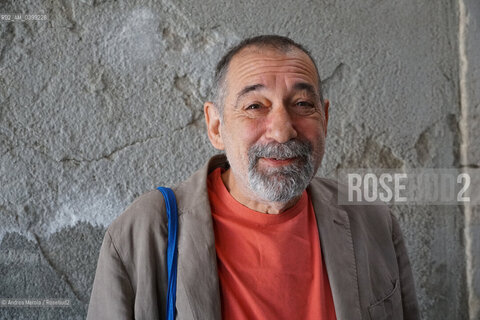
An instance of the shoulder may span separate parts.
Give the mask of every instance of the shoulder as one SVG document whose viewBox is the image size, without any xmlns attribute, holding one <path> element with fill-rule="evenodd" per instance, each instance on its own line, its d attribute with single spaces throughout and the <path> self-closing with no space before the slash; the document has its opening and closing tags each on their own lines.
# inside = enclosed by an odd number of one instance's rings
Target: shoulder
<svg viewBox="0 0 480 320">
<path fill-rule="evenodd" d="M 315 177 L 310 184 L 310 188 L 312 196 L 330 207 L 346 212 L 352 226 L 367 230 L 382 231 L 388 230 L 391 235 L 392 231 L 392 221 L 393 217 L 389 208 L 385 203 L 377 202 L 365 205 L 365 204 L 360 205 L 355 203 L 347 203 L 344 201 L 339 201 L 339 199 L 347 199 L 347 194 L 348 190 L 346 186 L 333 179 Z"/>
<path fill-rule="evenodd" d="M 163 196 L 158 190 L 152 190 L 138 197 L 132 204 L 128 206 L 126 210 L 112 222 L 107 231 L 114 242 L 118 242 L 137 239 L 139 236 L 163 229 L 162 227 L 167 221 Z"/>
</svg>

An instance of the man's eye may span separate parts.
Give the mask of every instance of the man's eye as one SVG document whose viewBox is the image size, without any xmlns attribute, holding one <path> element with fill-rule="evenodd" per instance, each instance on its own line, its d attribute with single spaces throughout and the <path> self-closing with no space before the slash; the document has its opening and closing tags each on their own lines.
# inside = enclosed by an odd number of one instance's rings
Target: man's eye
<svg viewBox="0 0 480 320">
<path fill-rule="evenodd" d="M 300 115 L 307 116 L 312 114 L 316 112 L 317 110 L 316 106 L 314 103 L 307 101 L 299 101 L 295 103 L 295 107 L 293 108 L 294 112 Z"/>
<path fill-rule="evenodd" d="M 261 105 L 259 104 L 251 104 L 245 109 L 248 110 L 253 110 L 260 109 L 261 107 Z"/>
<path fill-rule="evenodd" d="M 300 101 L 296 103 L 296 105 L 302 107 L 313 108 L 314 106 L 314 104 L 307 101 Z"/>
</svg>

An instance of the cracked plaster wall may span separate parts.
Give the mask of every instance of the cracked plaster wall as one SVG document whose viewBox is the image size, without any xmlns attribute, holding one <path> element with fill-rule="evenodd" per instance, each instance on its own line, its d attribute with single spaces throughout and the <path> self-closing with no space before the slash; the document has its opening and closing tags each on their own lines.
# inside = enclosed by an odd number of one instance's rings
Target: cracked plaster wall
<svg viewBox="0 0 480 320">
<path fill-rule="evenodd" d="M 290 1 L 241 2 L 187 1 L 58 1 L 1 1 L 0 13 L 48 14 L 48 21 L 0 23 L 0 297 L 33 298 L 70 298 L 73 306 L 67 308 L 0 308 L 0 319 L 81 319 L 85 316 L 99 248 L 106 227 L 138 195 L 159 185 L 172 185 L 185 178 L 215 153 L 204 132 L 202 104 L 209 96 L 214 65 L 227 47 L 244 37 L 262 33 L 286 34 L 309 47 L 317 60 L 331 106 L 327 149 L 320 175 L 332 175 L 337 168 L 360 167 L 372 168 L 457 167 L 461 164 L 461 109 L 459 75 L 459 9 L 457 1 L 341 1 L 306 2 Z M 459 207 L 400 206 L 392 208 L 402 225 L 411 258 L 423 319 L 467 319 L 469 311 L 478 306 L 479 276 L 466 276 L 464 213 Z M 478 110 L 478 65 L 470 70 L 471 109 Z M 470 246 L 470 266 L 478 266 L 479 252 Z M 471 156 L 478 163 L 478 148 L 468 143 Z M 478 47 L 469 54 L 479 59 Z M 474 118 L 465 127 L 475 128 Z M 479 9 L 473 0 L 470 6 Z"/>
</svg>

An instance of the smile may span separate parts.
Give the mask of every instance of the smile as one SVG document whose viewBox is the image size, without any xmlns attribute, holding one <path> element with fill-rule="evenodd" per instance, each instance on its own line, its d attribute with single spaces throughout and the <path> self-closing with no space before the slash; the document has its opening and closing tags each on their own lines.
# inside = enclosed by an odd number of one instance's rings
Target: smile
<svg viewBox="0 0 480 320">
<path fill-rule="evenodd" d="M 272 158 L 263 158 L 263 157 L 259 159 L 260 162 L 260 160 L 271 166 L 281 166 L 290 164 L 298 160 L 298 158 L 286 158 L 282 159 Z"/>
</svg>

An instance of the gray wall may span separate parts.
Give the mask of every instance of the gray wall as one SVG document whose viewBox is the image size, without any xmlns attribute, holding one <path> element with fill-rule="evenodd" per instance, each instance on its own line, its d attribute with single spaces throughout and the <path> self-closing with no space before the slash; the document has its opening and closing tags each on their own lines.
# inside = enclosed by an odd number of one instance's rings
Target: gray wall
<svg viewBox="0 0 480 320">
<path fill-rule="evenodd" d="M 480 70 L 480 6 L 476 0 L 327 1 L 266 1 L 261 4 L 251 0 L 226 2 L 181 0 L 120 2 L 106 0 L 60 1 L 28 1 L 24 4 L 12 0 L 0 2 L 0 13 L 48 14 L 46 21 L 0 23 L 0 298 L 70 298 L 71 308 L 0 308 L 0 319 L 81 319 L 85 317 L 99 249 L 105 228 L 134 198 L 158 185 L 172 185 L 185 178 L 215 153 L 205 134 L 202 105 L 209 96 L 214 65 L 226 48 L 244 37 L 264 33 L 276 33 L 289 36 L 309 47 L 317 60 L 331 106 L 326 156 L 320 174 L 330 176 L 339 168 L 414 168 L 418 167 L 459 168 L 477 168 L 480 163 L 480 150 L 475 138 L 480 137 L 476 119 L 480 114 L 479 74 Z M 411 258 L 423 319 L 480 319 L 480 210 L 474 207 L 404 206 L 392 207 L 402 226 Z"/>
<path fill-rule="evenodd" d="M 459 3 L 459 64 L 460 102 L 461 114 L 460 127 L 461 131 L 460 162 L 466 172 L 478 170 L 480 163 L 480 148 L 478 142 L 480 135 L 479 121 L 480 117 L 480 0 L 464 0 Z M 471 319 L 480 319 L 480 206 L 468 206 L 464 207 L 465 221 L 465 236 L 466 272 L 468 301 Z"/>
</svg>

